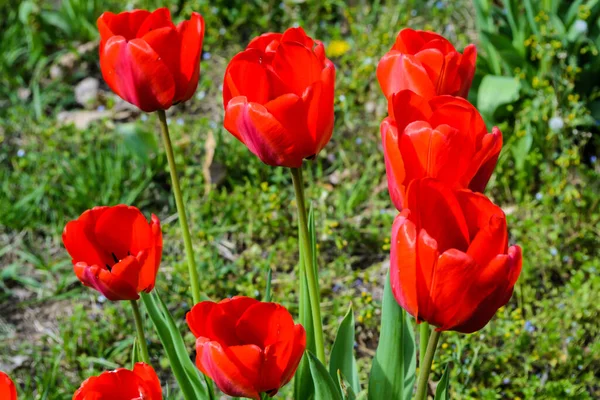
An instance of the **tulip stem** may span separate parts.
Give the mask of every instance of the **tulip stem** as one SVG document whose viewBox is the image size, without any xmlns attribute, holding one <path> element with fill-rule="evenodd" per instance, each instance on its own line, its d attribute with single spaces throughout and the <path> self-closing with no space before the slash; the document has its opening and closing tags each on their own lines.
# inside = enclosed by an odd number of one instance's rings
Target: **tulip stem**
<svg viewBox="0 0 600 400">
<path fill-rule="evenodd" d="M 139 307 L 136 300 L 131 300 L 130 302 L 132 306 L 134 317 L 137 334 L 139 348 L 141 355 L 142 361 L 146 363 L 146 364 L 150 364 L 150 359 L 146 341 L 144 331 L 142 318 Z"/>
<path fill-rule="evenodd" d="M 191 238 L 185 208 L 177 174 L 175 161 L 165 113 L 163 109 L 157 111 L 161 127 L 161 134 L 167 157 L 171 179 L 173 192 L 175 199 L 180 224 L 182 231 L 191 284 L 192 295 L 194 304 L 201 302 L 201 298 L 198 273 L 196 267 Z"/>
<path fill-rule="evenodd" d="M 301 273 L 305 274 L 308 288 L 315 338 L 316 356 L 326 366 L 322 321 L 321 316 L 319 296 L 319 287 L 317 278 L 315 275 L 315 270 L 313 260 L 312 247 L 310 243 L 304 192 L 304 188 L 301 168 L 291 168 L 292 175 L 296 198 L 300 236 L 299 242 L 303 256 L 303 265 Z"/>
<path fill-rule="evenodd" d="M 435 330 L 430 335 L 425 355 L 422 362 L 419 367 L 420 369 L 416 395 L 414 400 L 424 400 L 426 399 L 429 376 L 436 349 L 438 344 L 441 333 Z"/>
<path fill-rule="evenodd" d="M 420 344 L 419 365 L 423 365 L 430 333 L 430 328 L 428 322 L 422 322 L 419 326 L 420 331 L 419 344 Z"/>
</svg>

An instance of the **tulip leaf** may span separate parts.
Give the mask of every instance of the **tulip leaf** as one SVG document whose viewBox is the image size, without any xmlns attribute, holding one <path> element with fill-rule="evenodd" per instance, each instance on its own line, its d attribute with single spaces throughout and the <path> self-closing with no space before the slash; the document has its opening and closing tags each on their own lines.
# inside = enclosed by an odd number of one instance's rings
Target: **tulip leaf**
<svg viewBox="0 0 600 400">
<path fill-rule="evenodd" d="M 210 385 L 202 378 L 200 373 L 191 360 L 183 339 L 181 334 L 167 308 L 158 295 L 156 288 L 151 294 L 141 293 L 142 302 L 143 301 L 165 351 L 174 375 L 186 400 L 211 400 L 215 397 L 211 392 Z"/>
<path fill-rule="evenodd" d="M 305 266 L 302 251 L 300 251 L 299 262 L 300 290 L 299 319 L 306 332 L 306 349 L 312 353 L 316 352 L 314 328 L 311 311 L 311 305 L 309 295 L 308 285 L 304 271 Z M 314 394 L 314 387 L 307 357 L 303 357 L 296 372 L 294 384 L 294 399 L 310 399 Z M 316 273 L 316 238 L 314 222 L 314 213 L 311 205 L 308 217 L 309 238 L 310 238 L 313 257 L 313 265 Z M 299 242 L 299 248 L 301 249 L 303 244 Z M 301 236 L 299 232 L 298 236 L 300 241 Z"/>
<path fill-rule="evenodd" d="M 398 304 L 393 295 L 388 274 L 385 280 L 382 308 L 381 329 L 378 346 L 373 362 L 370 375 L 368 393 L 368 400 L 394 399 L 405 400 L 411 399 L 416 375 L 416 358 L 414 334 L 410 320 L 406 313 Z"/>
<path fill-rule="evenodd" d="M 449 382 L 449 373 L 450 367 L 447 363 L 442 377 L 438 383 L 437 386 L 434 400 L 448 400 L 450 399 L 448 386 Z"/>
<path fill-rule="evenodd" d="M 136 336 L 133 343 L 131 355 L 132 367 L 133 368 L 137 362 L 142 360 L 141 359 L 138 344 L 138 340 L 137 336 Z"/>
<path fill-rule="evenodd" d="M 334 381 L 331 377 L 326 368 L 317 358 L 312 352 L 306 350 L 304 358 L 308 359 L 311 374 L 314 384 L 314 400 L 342 400 L 340 393 Z"/>
<path fill-rule="evenodd" d="M 345 377 L 347 377 L 350 387 L 355 393 L 360 391 L 360 385 L 358 375 L 358 371 L 354 354 L 355 330 L 353 312 L 352 306 L 350 306 L 345 316 L 341 322 L 333 345 L 330 357 L 329 366 L 330 374 L 334 380 L 337 380 L 339 371 Z M 340 393 L 343 394 L 340 386 Z"/>
<path fill-rule="evenodd" d="M 355 400 L 357 399 L 356 394 L 351 385 L 345 378 L 340 370 L 337 370 L 337 378 L 341 391 L 343 400 Z"/>
<path fill-rule="evenodd" d="M 502 105 L 513 103 L 519 99 L 520 95 L 521 84 L 516 78 L 503 76 L 487 75 L 482 79 L 478 90 L 477 101 L 477 107 L 487 123 L 492 123 L 495 111 Z"/>
<path fill-rule="evenodd" d="M 266 285 L 264 298 L 264 302 L 270 302 L 271 300 L 271 287 L 272 275 L 272 271 L 270 267 L 269 266 L 267 272 Z M 266 264 L 270 265 L 270 262 Z"/>
</svg>

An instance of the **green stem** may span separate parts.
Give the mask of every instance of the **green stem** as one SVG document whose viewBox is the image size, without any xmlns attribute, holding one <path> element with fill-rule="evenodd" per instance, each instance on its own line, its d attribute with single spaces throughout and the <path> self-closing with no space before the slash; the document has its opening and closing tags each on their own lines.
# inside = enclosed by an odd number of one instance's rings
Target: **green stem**
<svg viewBox="0 0 600 400">
<path fill-rule="evenodd" d="M 420 332 L 419 345 L 420 343 L 419 365 L 423 365 L 424 359 L 426 353 L 428 340 L 429 340 L 430 330 L 429 324 L 426 322 L 422 322 L 419 326 Z"/>
<path fill-rule="evenodd" d="M 268 400 L 269 398 L 268 394 L 264 392 L 260 394 L 261 398 L 261 400 Z"/>
<path fill-rule="evenodd" d="M 150 359 L 147 347 L 144 331 L 142 318 L 139 307 L 136 300 L 131 300 L 130 302 L 132 306 L 136 328 L 138 343 L 141 355 L 142 361 L 146 363 L 146 364 L 150 364 Z"/>
<path fill-rule="evenodd" d="M 441 333 L 435 330 L 431 334 L 428 343 L 427 348 L 423 362 L 420 366 L 419 377 L 415 399 L 416 400 L 426 400 L 428 382 L 432 364 Z"/>
<path fill-rule="evenodd" d="M 311 307 L 311 312 L 315 336 L 316 357 L 325 365 L 327 365 L 325 359 L 323 331 L 321 316 L 319 296 L 319 287 L 315 272 L 312 251 L 309 238 L 307 216 L 305 203 L 303 181 L 301 168 L 291 168 L 293 183 L 295 191 L 300 232 L 300 245 L 303 256 L 304 266 L 303 271 L 306 277 Z"/>
<path fill-rule="evenodd" d="M 198 273 L 196 267 L 191 238 L 181 191 L 177 174 L 175 161 L 165 114 L 162 109 L 157 111 L 161 127 L 161 134 L 167 157 L 175 200 L 180 224 L 182 231 L 191 284 L 192 294 L 194 304 L 199 303 L 201 299 Z"/>
</svg>

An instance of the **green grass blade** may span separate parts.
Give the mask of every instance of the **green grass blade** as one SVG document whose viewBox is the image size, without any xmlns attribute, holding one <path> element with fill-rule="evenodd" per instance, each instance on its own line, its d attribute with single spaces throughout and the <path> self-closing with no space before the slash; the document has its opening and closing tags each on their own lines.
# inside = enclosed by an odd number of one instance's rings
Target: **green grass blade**
<svg viewBox="0 0 600 400">
<path fill-rule="evenodd" d="M 316 357 L 313 353 L 307 351 L 304 358 L 308 359 L 310 370 L 314 384 L 315 393 L 314 400 L 342 400 L 342 398 L 336 384 L 329 374 L 326 368 Z"/>
<path fill-rule="evenodd" d="M 450 400 L 449 390 L 448 386 L 449 382 L 449 373 L 450 367 L 448 363 L 445 368 L 444 372 L 437 386 L 434 400 Z"/>
</svg>

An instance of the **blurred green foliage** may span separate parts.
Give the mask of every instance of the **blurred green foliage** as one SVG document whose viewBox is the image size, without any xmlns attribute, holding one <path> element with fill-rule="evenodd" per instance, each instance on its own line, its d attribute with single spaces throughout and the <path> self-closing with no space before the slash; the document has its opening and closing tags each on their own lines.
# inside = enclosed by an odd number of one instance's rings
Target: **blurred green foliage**
<svg viewBox="0 0 600 400">
<path fill-rule="evenodd" d="M 362 0 L 342 1 L 189 0 L 173 2 L 170 7 L 176 21 L 196 10 L 203 14 L 207 25 L 200 86 L 193 100 L 174 109 L 169 118 L 204 291 L 215 299 L 237 294 L 259 297 L 264 293 L 267 268 L 274 270 L 272 296 L 296 313 L 296 232 L 291 181 L 287 170 L 265 166 L 223 129 L 220 85 L 227 61 L 255 35 L 300 23 L 310 35 L 323 41 L 337 68 L 336 127 L 331 144 L 306 168 L 309 196 L 315 208 L 325 328 L 329 344 L 350 302 L 355 310 L 357 355 L 363 388 L 377 341 L 385 263 L 389 250 L 389 234 L 395 213 L 387 194 L 378 126 L 387 111 L 374 74 L 378 60 L 391 46 L 398 30 L 405 26 L 441 32 L 460 48 L 472 41 L 480 46 L 478 77 L 471 92 L 477 105 L 485 76 L 500 76 L 518 83 L 517 99 L 508 92 L 507 101 L 492 110 L 487 122 L 501 125 L 506 145 L 487 193 L 508 213 L 512 241 L 524 247 L 524 270 L 511 302 L 480 332 L 471 335 L 445 334 L 434 367 L 434 381 L 441 377 L 443 362 L 453 361 L 449 383 L 452 399 L 592 399 L 600 397 L 599 305 L 600 280 L 598 127 L 591 122 L 599 83 L 585 75 L 598 59 L 592 55 L 598 39 L 596 2 L 579 2 L 575 20 L 568 16 L 566 1 L 512 2 L 515 23 L 511 24 L 503 2 Z M 135 203 L 147 214 L 156 213 L 163 222 L 165 254 L 157 287 L 169 296 L 168 302 L 192 349 L 194 340 L 182 321 L 190 303 L 184 254 L 162 148 L 156 144 L 157 117 L 115 112 L 81 130 L 56 120 L 60 111 L 78 109 L 72 88 L 86 76 L 99 77 L 96 49 L 81 48 L 95 39 L 95 19 L 105 10 L 160 7 L 161 1 L 22 0 L 0 3 L 2 38 L 0 45 L 0 121 L 0 367 L 15 377 L 24 399 L 68 399 L 82 380 L 105 369 L 129 365 L 132 323 L 127 307 L 105 301 L 78 283 L 59 238 L 64 224 L 88 208 L 98 204 Z M 180 399 L 155 336 L 149 334 L 150 350 L 170 399 Z M 116 110 L 120 103 L 101 85 L 101 94 L 87 111 Z M 583 37 L 570 33 L 577 19 L 587 21 L 588 31 Z M 562 118 L 561 129 L 549 129 L 553 116 Z M 538 33 L 534 32 L 526 10 L 530 3 Z M 280 396 L 288 399 L 291 385 Z M 51 74 L 58 66 L 63 74 Z"/>
</svg>

